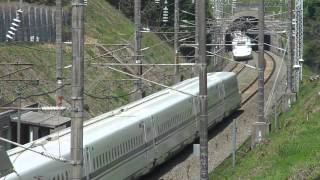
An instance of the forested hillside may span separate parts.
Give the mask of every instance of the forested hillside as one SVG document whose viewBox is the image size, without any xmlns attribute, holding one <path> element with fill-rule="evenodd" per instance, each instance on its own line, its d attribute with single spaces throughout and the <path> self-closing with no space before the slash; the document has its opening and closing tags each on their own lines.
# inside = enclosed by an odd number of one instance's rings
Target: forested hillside
<svg viewBox="0 0 320 180">
<path fill-rule="evenodd" d="M 320 1 L 318 0 L 307 0 L 309 1 L 304 1 L 304 52 L 304 59 L 307 65 L 309 65 L 312 69 L 314 71 L 319 74 L 320 62 L 320 50 L 319 52 L 320 46 Z"/>
</svg>

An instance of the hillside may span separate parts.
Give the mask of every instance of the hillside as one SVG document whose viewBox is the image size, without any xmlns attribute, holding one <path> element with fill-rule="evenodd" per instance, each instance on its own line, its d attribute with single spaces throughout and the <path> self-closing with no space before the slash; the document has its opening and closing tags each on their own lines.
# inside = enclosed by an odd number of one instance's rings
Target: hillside
<svg viewBox="0 0 320 180">
<path fill-rule="evenodd" d="M 249 152 L 250 143 L 245 144 L 238 150 L 236 168 L 232 169 L 232 161 L 230 157 L 222 163 L 211 175 L 211 179 L 320 179 L 320 156 L 319 152 L 320 142 L 319 136 L 320 124 L 319 120 L 320 114 L 320 104 L 318 103 L 319 99 L 320 86 L 319 81 L 309 82 L 305 80 L 298 97 L 298 101 L 295 103 L 290 111 L 281 115 L 279 119 L 281 128 L 278 130 L 273 130 L 264 142 L 257 148 Z"/>
<path fill-rule="evenodd" d="M 114 58 L 109 54 L 105 56 L 106 51 L 115 51 L 112 55 L 117 57 L 127 62 L 131 62 L 134 33 L 134 28 L 133 23 L 120 13 L 104 0 L 91 0 L 86 9 L 85 28 L 85 42 L 90 44 L 85 46 L 85 104 L 91 116 L 97 115 L 119 106 L 128 102 L 128 94 L 132 89 L 132 81 L 119 81 L 122 79 L 129 79 L 131 78 L 104 68 L 94 66 L 92 63 L 100 62 L 116 62 Z M 33 63 L 32 68 L 7 76 L 6 79 L 40 79 L 39 85 L 32 84 L 29 82 L 7 82 L 1 81 L 0 98 L 1 105 L 8 105 L 17 98 L 16 90 L 21 88 L 22 96 L 26 98 L 22 101 L 23 106 L 36 102 L 43 104 L 55 104 L 55 44 L 50 44 L 16 43 L 4 43 L 0 44 L 0 49 L 1 63 L 10 63 L 14 62 Z M 142 48 L 147 47 L 151 47 L 143 53 L 146 55 L 142 59 L 147 63 L 163 62 L 172 62 L 173 58 L 173 51 L 167 43 L 162 41 L 155 35 L 151 33 L 145 33 L 144 35 Z M 66 101 L 68 105 L 71 89 L 70 85 L 71 69 L 64 69 L 64 76 L 66 85 L 64 89 Z M 5 65 L 0 65 L 0 76 L 2 76 L 24 67 L 20 67 Z M 71 47 L 68 45 L 64 45 L 64 66 L 71 65 Z M 104 46 L 102 44 L 113 44 L 118 43 L 126 44 L 126 46 Z M 159 68 L 154 68 L 154 70 L 149 72 L 151 74 L 159 71 Z M 165 69 L 161 71 L 172 73 L 171 69 Z M 155 89 L 147 89 L 149 94 Z M 169 77 L 164 72 L 163 77 Z M 156 79 L 155 75 L 149 79 Z M 168 83 L 167 78 L 162 81 Z M 69 6 L 64 9 L 68 10 Z"/>
</svg>

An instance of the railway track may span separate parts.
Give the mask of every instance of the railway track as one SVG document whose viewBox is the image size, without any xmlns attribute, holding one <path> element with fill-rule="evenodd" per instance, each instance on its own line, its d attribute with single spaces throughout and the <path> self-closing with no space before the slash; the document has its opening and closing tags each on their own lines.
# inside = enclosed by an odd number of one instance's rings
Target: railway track
<svg viewBox="0 0 320 180">
<path fill-rule="evenodd" d="M 248 84 L 248 86 L 242 89 L 240 89 L 242 96 L 242 105 L 246 104 L 258 91 L 258 87 L 257 83 L 258 79 L 258 75 L 257 75 L 252 82 Z M 269 53 L 265 52 L 265 63 L 264 80 L 264 84 L 265 84 L 269 81 L 272 76 L 274 72 L 276 67 L 275 66 L 276 64 L 274 59 Z"/>
</svg>

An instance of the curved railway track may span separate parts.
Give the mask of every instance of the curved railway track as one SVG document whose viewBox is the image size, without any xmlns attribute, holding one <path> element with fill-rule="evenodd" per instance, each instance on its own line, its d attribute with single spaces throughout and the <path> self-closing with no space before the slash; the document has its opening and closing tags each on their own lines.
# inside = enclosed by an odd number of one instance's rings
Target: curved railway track
<svg viewBox="0 0 320 180">
<path fill-rule="evenodd" d="M 248 86 L 242 89 L 240 89 L 242 96 L 242 105 L 246 104 L 258 91 L 258 86 L 256 82 L 258 81 L 258 74 L 250 84 L 249 82 Z M 270 79 L 275 71 L 276 67 L 276 64 L 274 59 L 269 53 L 265 52 L 265 61 L 264 80 L 264 84 L 266 84 Z"/>
</svg>

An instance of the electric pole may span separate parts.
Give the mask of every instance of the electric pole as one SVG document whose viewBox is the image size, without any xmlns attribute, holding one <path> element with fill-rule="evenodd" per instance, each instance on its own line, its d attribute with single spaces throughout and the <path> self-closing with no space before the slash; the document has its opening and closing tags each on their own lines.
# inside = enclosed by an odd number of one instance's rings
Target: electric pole
<svg viewBox="0 0 320 180">
<path fill-rule="evenodd" d="M 198 14 L 199 8 L 198 4 L 199 6 L 198 0 L 196 0 L 195 3 L 195 26 L 196 24 L 195 29 L 195 41 L 196 47 L 194 49 L 194 58 L 195 63 L 199 63 L 199 46 L 198 48 L 199 42 L 198 36 L 199 32 L 198 34 L 199 29 L 198 24 Z M 198 72 L 197 73 L 198 69 L 197 67 L 192 67 L 192 76 L 195 76 Z"/>
<path fill-rule="evenodd" d="M 84 99 L 83 101 L 84 85 L 84 9 L 83 0 L 73 0 L 72 3 L 72 55 L 73 59 L 72 68 L 72 105 L 73 113 L 72 111 L 71 132 L 71 158 L 73 162 L 72 173 L 72 179 L 80 180 L 82 177 L 83 155 L 83 107 Z"/>
<path fill-rule="evenodd" d="M 303 54 L 303 0 L 296 0 L 295 3 L 295 39 L 294 64 L 294 78 L 293 76 L 295 86 L 294 87 L 295 91 L 293 92 L 299 92 L 300 86 L 301 75 L 303 58 L 302 56 Z"/>
<path fill-rule="evenodd" d="M 293 89 L 292 88 L 292 65 L 293 55 L 292 50 L 293 46 L 292 41 L 292 1 L 290 0 L 288 0 L 288 14 L 289 18 L 288 27 L 288 51 L 287 72 L 287 85 L 288 93 L 291 94 Z"/>
<path fill-rule="evenodd" d="M 135 36 L 134 55 L 134 59 L 136 64 L 142 64 L 141 49 L 141 41 L 142 37 L 141 30 L 141 0 L 135 0 L 134 9 L 134 14 L 135 32 Z M 142 89 L 142 81 L 143 80 L 139 79 L 135 81 L 134 87 L 134 91 L 136 91 L 134 100 L 140 99 L 144 97 L 144 93 Z M 139 66 L 137 66 L 136 71 L 137 75 L 140 76 L 142 75 L 143 69 L 141 65 Z"/>
<path fill-rule="evenodd" d="M 17 128 L 17 143 L 21 144 L 21 111 L 20 109 L 22 105 L 21 104 L 21 93 L 20 84 L 19 82 L 19 86 L 16 91 L 18 99 L 19 99 L 19 109 L 17 111 L 18 115 Z"/>
<path fill-rule="evenodd" d="M 62 88 L 63 84 L 62 73 L 63 75 L 62 68 L 62 63 L 63 59 L 62 54 L 62 47 L 63 49 L 62 42 L 62 4 L 61 0 L 56 0 L 56 17 L 55 15 L 56 23 L 56 81 L 57 85 L 56 86 L 58 90 L 56 92 L 56 104 L 57 106 L 61 106 L 62 104 L 63 96 L 63 92 Z"/>
<path fill-rule="evenodd" d="M 175 2 L 174 9 L 175 7 L 174 14 L 174 57 L 175 61 L 174 62 L 176 65 L 174 71 L 175 82 L 177 83 L 181 81 L 179 68 L 178 64 L 179 64 L 179 30 L 179 1 L 181 0 L 175 0 Z"/>
<path fill-rule="evenodd" d="M 207 93 L 207 73 L 206 50 L 206 0 L 197 0 L 196 5 L 198 8 L 196 16 L 198 20 L 196 25 L 198 28 L 198 38 L 199 42 L 198 47 L 199 52 L 198 56 L 200 69 L 199 74 L 199 87 L 200 109 L 200 147 L 200 180 L 208 180 L 208 113 L 207 108 L 208 104 Z"/>
<path fill-rule="evenodd" d="M 257 113 L 258 113 L 257 117 L 257 121 L 253 124 L 252 138 L 252 146 L 254 147 L 256 144 L 261 142 L 265 137 L 268 132 L 268 128 L 264 115 L 264 70 L 265 66 L 264 55 L 264 16 L 265 12 L 264 7 L 264 0 L 261 0 L 259 8 L 259 32 L 258 36 L 259 40 L 259 45 L 258 66 L 258 90 L 257 105 L 258 109 Z"/>
</svg>

